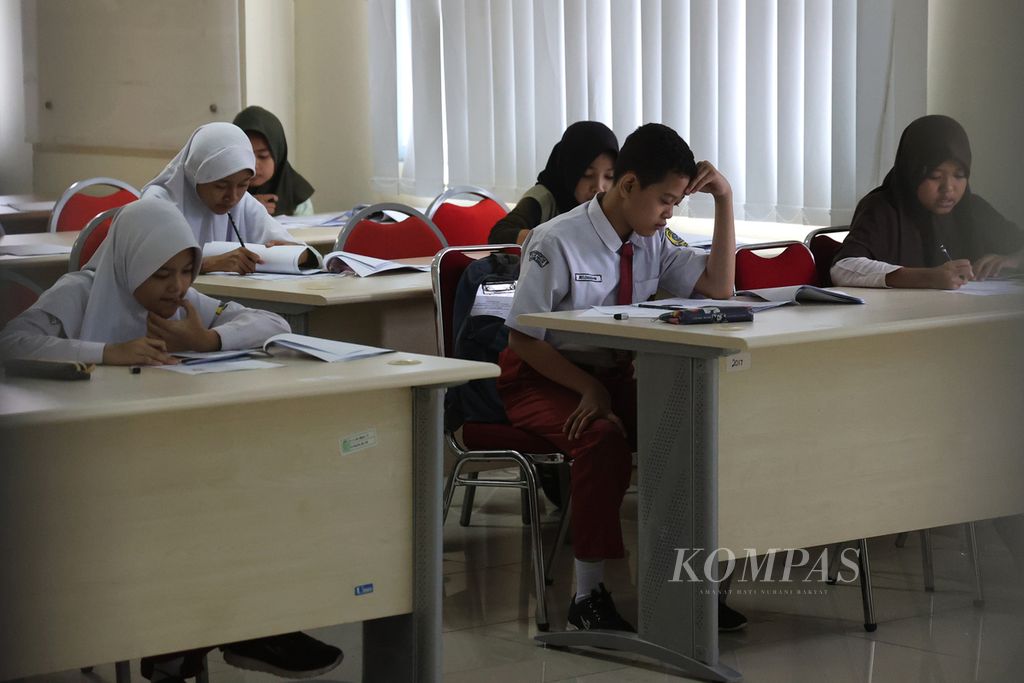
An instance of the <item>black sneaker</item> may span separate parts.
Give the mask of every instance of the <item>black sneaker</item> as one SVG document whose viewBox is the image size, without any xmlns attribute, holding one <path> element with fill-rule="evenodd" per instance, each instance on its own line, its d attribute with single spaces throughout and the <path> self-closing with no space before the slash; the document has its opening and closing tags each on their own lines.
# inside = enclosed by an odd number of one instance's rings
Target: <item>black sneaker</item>
<svg viewBox="0 0 1024 683">
<path fill-rule="evenodd" d="M 229 644 L 221 647 L 226 662 L 238 668 L 268 673 L 287 678 L 304 678 L 317 676 L 332 670 L 343 661 L 343 653 L 341 649 L 321 642 L 301 632 L 291 633 Z"/>
<path fill-rule="evenodd" d="M 719 632 L 729 632 L 741 630 L 747 625 L 747 618 L 739 612 L 731 608 L 723 602 L 719 602 L 718 607 L 718 628 Z"/>
<path fill-rule="evenodd" d="M 589 597 L 577 602 L 574 594 L 570 604 L 568 614 L 568 622 L 580 630 L 616 630 L 636 633 L 634 627 L 623 619 L 616 609 L 612 600 L 611 595 L 605 588 L 604 584 L 600 583 L 597 589 L 592 589 Z"/>
</svg>

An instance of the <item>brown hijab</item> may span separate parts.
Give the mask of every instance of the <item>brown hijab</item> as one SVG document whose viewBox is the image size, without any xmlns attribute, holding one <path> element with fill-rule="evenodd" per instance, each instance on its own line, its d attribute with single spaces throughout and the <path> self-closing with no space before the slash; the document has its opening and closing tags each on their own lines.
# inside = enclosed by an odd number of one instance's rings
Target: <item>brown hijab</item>
<svg viewBox="0 0 1024 683">
<path fill-rule="evenodd" d="M 926 210 L 917 199 L 917 188 L 932 170 L 948 160 L 959 164 L 969 177 L 972 159 L 968 137 L 962 126 L 952 118 L 940 115 L 929 115 L 915 120 L 903 132 L 898 148 L 894 165 L 880 186 L 869 193 L 858 203 L 851 224 L 851 230 L 832 263 L 851 257 L 862 257 L 908 267 L 931 267 L 939 265 L 946 260 L 942 247 L 955 259 L 977 259 L 986 254 L 1014 252 L 1024 246 L 1024 233 L 1001 215 L 983 199 L 972 193 L 969 184 L 961 200 L 950 214 L 936 215 Z"/>
</svg>

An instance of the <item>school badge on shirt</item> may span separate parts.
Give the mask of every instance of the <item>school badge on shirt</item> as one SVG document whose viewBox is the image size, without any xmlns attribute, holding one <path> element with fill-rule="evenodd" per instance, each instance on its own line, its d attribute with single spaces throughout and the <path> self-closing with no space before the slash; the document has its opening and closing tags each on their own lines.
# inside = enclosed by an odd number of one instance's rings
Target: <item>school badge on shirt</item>
<svg viewBox="0 0 1024 683">
<path fill-rule="evenodd" d="M 673 245 L 679 247 L 689 247 L 688 243 L 681 237 L 679 236 L 670 229 L 666 227 L 664 231 L 665 238 Z"/>
<path fill-rule="evenodd" d="M 529 260 L 538 264 L 538 266 L 542 268 L 548 265 L 549 261 L 542 253 L 537 250 L 532 250 L 529 254 Z"/>
</svg>

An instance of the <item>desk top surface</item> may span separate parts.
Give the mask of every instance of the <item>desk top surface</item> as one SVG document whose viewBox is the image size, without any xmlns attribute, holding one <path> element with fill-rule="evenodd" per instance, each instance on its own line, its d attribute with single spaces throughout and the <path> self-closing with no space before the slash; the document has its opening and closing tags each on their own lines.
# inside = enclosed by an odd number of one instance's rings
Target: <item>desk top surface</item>
<svg viewBox="0 0 1024 683">
<path fill-rule="evenodd" d="M 121 416 L 179 409 L 206 408 L 243 403 L 324 395 L 338 395 L 377 390 L 445 384 L 456 384 L 475 379 L 496 377 L 499 372 L 497 365 L 398 352 L 347 362 L 328 363 L 302 356 L 297 357 L 287 350 L 268 360 L 284 363 L 285 367 L 199 375 L 186 375 L 148 367 L 133 375 L 128 367 L 97 365 L 90 380 L 72 381 L 14 378 L 0 380 L 0 427 L 31 423 L 43 423 L 113 416 Z"/>
<path fill-rule="evenodd" d="M 755 313 L 754 322 L 689 325 L 672 325 L 649 319 L 614 320 L 610 317 L 581 317 L 581 311 L 521 315 L 519 322 L 549 329 L 600 335 L 624 340 L 624 347 L 629 348 L 629 340 L 672 343 L 711 348 L 741 350 L 914 331 L 1000 320 L 1017 319 L 1024 322 L 1024 284 L 1018 284 L 1015 293 L 983 296 L 932 290 L 842 288 L 847 292 L 865 299 L 865 305 L 827 304 L 799 304 Z"/>
</svg>

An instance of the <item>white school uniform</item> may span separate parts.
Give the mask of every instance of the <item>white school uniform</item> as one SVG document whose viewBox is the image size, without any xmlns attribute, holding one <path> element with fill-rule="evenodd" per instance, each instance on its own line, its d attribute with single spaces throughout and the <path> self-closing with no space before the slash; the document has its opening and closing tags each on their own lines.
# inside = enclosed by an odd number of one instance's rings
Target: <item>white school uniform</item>
<svg viewBox="0 0 1024 683">
<path fill-rule="evenodd" d="M 261 244 L 274 240 L 298 242 L 286 229 L 271 216 L 260 202 L 247 192 L 227 214 L 219 215 L 209 210 L 196 193 L 196 185 L 216 181 L 246 169 L 255 172 L 255 158 L 249 138 L 241 129 L 231 123 L 215 122 L 200 127 L 191 135 L 188 142 L 158 176 L 143 187 L 142 196 L 166 199 L 174 203 L 185 217 L 200 245 L 215 241 L 237 242 L 237 238 L 228 218 L 228 213 L 233 218 L 243 241 Z"/>
<path fill-rule="evenodd" d="M 148 311 L 135 300 L 133 292 L 166 262 L 183 250 L 190 249 L 194 252 L 194 273 L 198 273 L 201 253 L 189 225 L 174 205 L 161 199 L 144 198 L 123 207 L 116 217 L 106 238 L 85 269 L 64 275 L 27 310 L 9 323 L 0 334 L 0 358 L 19 358 L 78 361 L 96 363 L 102 362 L 104 346 L 109 343 L 121 343 L 146 336 Z M 206 328 L 217 330 L 223 350 L 248 348 L 260 345 L 269 337 L 289 330 L 287 323 L 275 313 L 245 308 L 235 302 L 221 307 L 220 302 L 190 288 L 184 297 L 193 305 Z M 178 321 L 186 315 L 180 308 L 170 319 Z"/>
<path fill-rule="evenodd" d="M 584 348 L 568 343 L 558 331 L 524 325 L 515 320 L 520 314 L 589 309 L 593 306 L 616 305 L 622 241 L 606 217 L 599 202 L 599 196 L 534 229 L 523 247 L 522 265 L 512 306 L 506 323 L 509 327 L 529 336 L 547 341 L 557 349 L 578 351 Z M 629 239 L 634 249 L 632 261 L 633 285 L 633 302 L 644 302 L 662 288 L 678 297 L 689 297 L 706 266 L 707 256 L 704 252 L 672 245 L 660 231 L 648 238 L 632 233 Z"/>
</svg>

